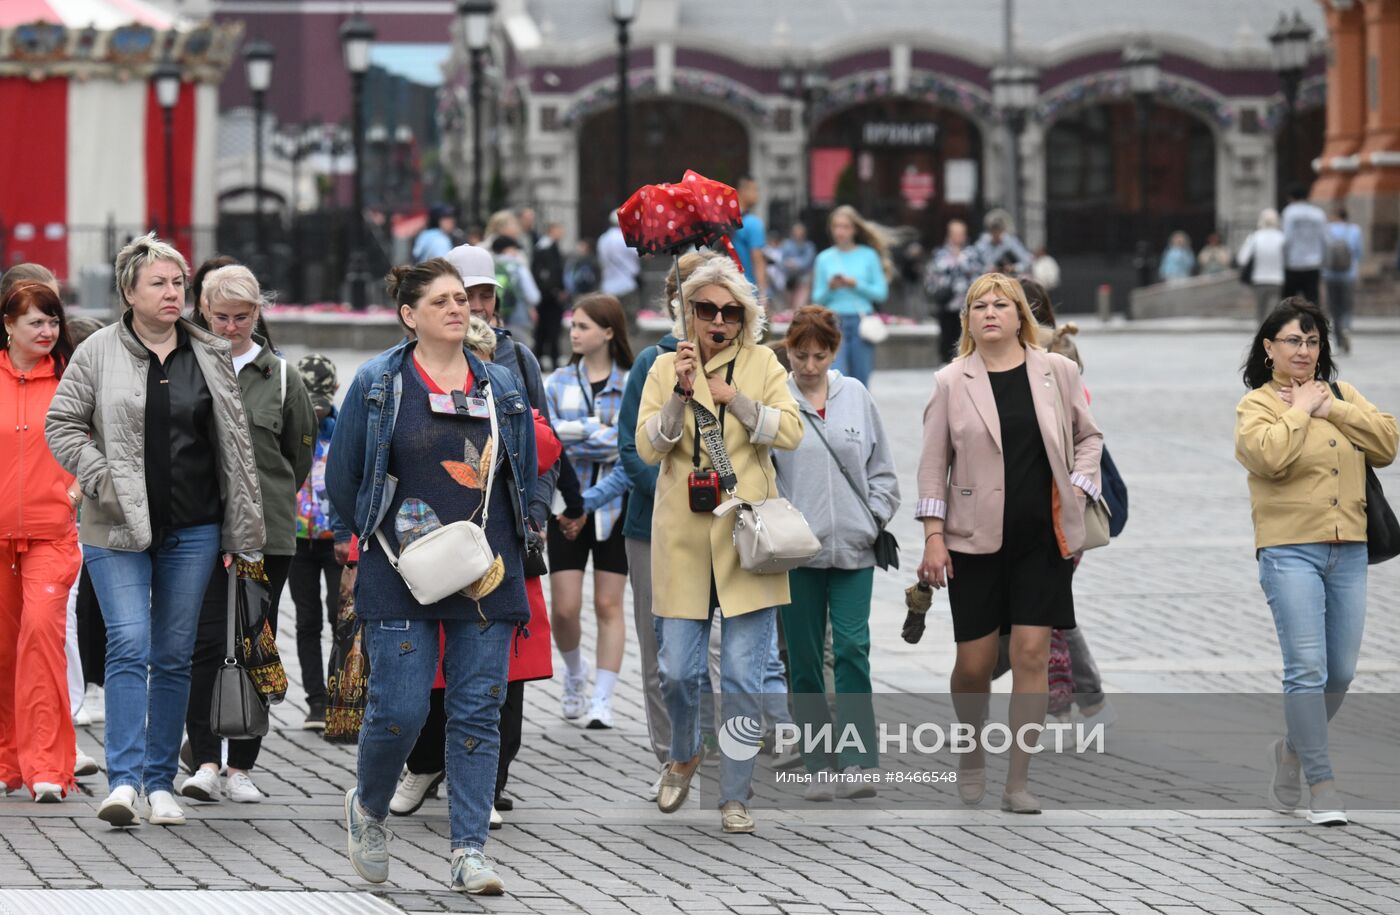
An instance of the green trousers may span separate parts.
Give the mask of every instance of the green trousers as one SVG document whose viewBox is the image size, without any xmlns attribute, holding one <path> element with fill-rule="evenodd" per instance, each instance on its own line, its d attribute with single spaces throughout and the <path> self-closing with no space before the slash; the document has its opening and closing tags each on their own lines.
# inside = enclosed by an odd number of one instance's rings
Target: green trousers
<svg viewBox="0 0 1400 915">
<path fill-rule="evenodd" d="M 791 603 L 780 608 L 787 643 L 790 683 L 795 723 L 803 729 L 801 746 L 806 767 L 812 773 L 831 767 L 842 769 L 852 766 L 879 768 L 878 747 L 871 695 L 869 626 L 874 567 L 855 570 L 801 568 L 790 572 Z M 825 694 L 823 655 L 828 622 L 831 628 L 836 693 L 834 719 Z M 830 756 L 822 748 L 807 749 L 806 736 L 834 723 L 829 747 L 837 752 Z M 849 729 L 859 737 L 861 748 L 849 741 L 837 750 Z"/>
</svg>

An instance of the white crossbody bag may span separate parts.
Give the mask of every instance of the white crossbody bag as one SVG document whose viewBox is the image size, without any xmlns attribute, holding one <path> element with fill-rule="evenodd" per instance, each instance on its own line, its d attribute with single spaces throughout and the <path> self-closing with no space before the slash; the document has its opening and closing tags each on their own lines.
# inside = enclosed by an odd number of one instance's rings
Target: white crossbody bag
<svg viewBox="0 0 1400 915">
<path fill-rule="evenodd" d="M 445 525 L 413 541 L 396 556 L 387 543 L 380 529 L 376 527 L 375 536 L 390 562 L 420 605 L 431 605 L 472 585 L 487 573 L 496 558 L 485 533 L 497 463 L 502 459 L 494 396 L 488 384 L 487 398 L 493 448 L 484 497 L 481 525 L 465 520 Z"/>
</svg>

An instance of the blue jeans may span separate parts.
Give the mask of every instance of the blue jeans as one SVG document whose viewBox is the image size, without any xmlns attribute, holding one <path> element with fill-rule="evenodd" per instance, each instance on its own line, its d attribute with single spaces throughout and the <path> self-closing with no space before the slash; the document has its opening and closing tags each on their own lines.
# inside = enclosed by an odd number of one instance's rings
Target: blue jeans
<svg viewBox="0 0 1400 915">
<path fill-rule="evenodd" d="M 683 763 L 693 758 L 700 749 L 700 685 L 706 676 L 710 618 L 701 620 L 661 618 L 663 637 L 660 648 L 659 663 L 663 692 L 672 726 L 671 760 Z M 775 638 L 776 608 L 767 608 L 721 619 L 721 694 L 722 717 L 726 724 L 738 716 L 760 721 L 760 699 L 765 685 L 767 665 Z M 755 759 L 737 760 L 722 753 L 720 776 L 720 804 L 730 801 L 747 802 Z"/>
<path fill-rule="evenodd" d="M 1259 551 L 1259 579 L 1274 617 L 1283 658 L 1283 682 L 1289 746 L 1299 755 L 1306 781 L 1312 785 L 1333 779 L 1328 752 L 1328 721 L 1336 714 L 1354 676 L 1364 627 L 1366 607 L 1367 551 L 1366 543 L 1315 543 L 1268 547 Z"/>
<path fill-rule="evenodd" d="M 778 638 L 778 618 L 775 613 L 775 624 L 768 657 L 764 665 L 762 710 L 765 731 L 773 731 L 778 724 L 792 723 L 792 715 L 788 706 L 789 686 L 787 680 L 787 671 L 781 657 Z"/>
<path fill-rule="evenodd" d="M 861 338 L 859 332 L 861 315 L 840 315 L 842 340 L 832 366 L 846 376 L 855 378 L 868 387 L 874 364 L 874 346 Z"/>
<path fill-rule="evenodd" d="M 210 524 L 173 530 L 146 550 L 137 552 L 84 546 L 84 559 L 107 629 L 105 684 L 106 706 L 105 746 L 110 788 L 130 786 L 139 792 L 172 791 L 189 695 L 193 648 L 202 599 L 219 552 L 220 525 Z"/>
<path fill-rule="evenodd" d="M 446 719 L 446 765 L 452 850 L 485 846 L 495 789 L 500 748 L 499 719 L 506 692 L 510 646 L 515 627 L 509 623 L 454 620 L 364 621 L 370 664 L 369 695 L 358 747 L 358 785 L 360 805 L 374 818 L 385 819 L 400 773 L 428 716 L 430 695 L 438 667 L 440 622 L 445 631 L 446 647 L 443 662 Z"/>
</svg>

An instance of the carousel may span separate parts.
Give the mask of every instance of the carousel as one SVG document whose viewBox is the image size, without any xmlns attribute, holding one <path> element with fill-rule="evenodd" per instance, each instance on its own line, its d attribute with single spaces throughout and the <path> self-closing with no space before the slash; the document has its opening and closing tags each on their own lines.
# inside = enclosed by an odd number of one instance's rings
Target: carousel
<svg viewBox="0 0 1400 915">
<path fill-rule="evenodd" d="M 242 24 L 191 23 L 140 0 L 3 0 L 0 4 L 0 154 L 0 268 L 24 261 L 42 262 L 69 284 L 109 267 L 115 248 L 132 236 L 156 229 L 193 260 L 212 254 L 217 209 L 215 178 L 218 85 L 241 39 Z"/>
</svg>

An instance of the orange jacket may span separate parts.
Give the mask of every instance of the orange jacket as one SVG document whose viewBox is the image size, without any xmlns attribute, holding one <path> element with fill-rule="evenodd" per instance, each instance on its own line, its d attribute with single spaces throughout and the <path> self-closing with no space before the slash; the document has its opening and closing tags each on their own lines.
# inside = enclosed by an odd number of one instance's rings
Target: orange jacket
<svg viewBox="0 0 1400 915">
<path fill-rule="evenodd" d="M 55 373 L 53 357 L 47 357 L 30 372 L 20 373 L 11 363 L 8 351 L 0 351 L 0 539 L 25 540 L 62 540 L 75 535 L 76 517 L 67 493 L 74 480 L 58 463 L 51 453 L 45 439 L 45 418 L 59 380 Z"/>
</svg>

